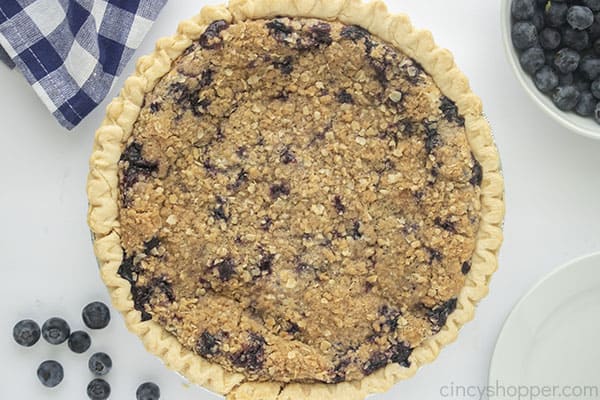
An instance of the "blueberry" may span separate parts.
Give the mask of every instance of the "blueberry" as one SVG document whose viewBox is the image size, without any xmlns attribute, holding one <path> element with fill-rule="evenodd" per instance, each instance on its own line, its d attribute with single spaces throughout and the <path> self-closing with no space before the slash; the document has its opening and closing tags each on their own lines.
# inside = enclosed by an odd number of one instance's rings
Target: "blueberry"
<svg viewBox="0 0 600 400">
<path fill-rule="evenodd" d="M 566 22 L 567 13 L 568 9 L 568 5 L 561 2 L 551 1 L 549 7 L 546 8 L 546 21 L 547 25 L 554 27 L 559 27 Z"/>
<path fill-rule="evenodd" d="M 15 325 L 13 329 L 13 337 L 16 343 L 22 346 L 26 347 L 30 347 L 34 345 L 39 341 L 41 334 L 40 327 L 35 321 L 31 320 L 22 320 Z"/>
<path fill-rule="evenodd" d="M 593 45 L 594 50 L 598 56 L 599 55 L 600 55 L 600 38 L 596 40 Z"/>
<path fill-rule="evenodd" d="M 579 64 L 581 58 L 578 52 L 569 48 L 564 48 L 557 52 L 555 58 L 554 63 L 560 72 L 565 73 L 573 72 L 578 68 Z"/>
<path fill-rule="evenodd" d="M 591 41 L 595 41 L 600 38 L 600 13 L 598 13 L 595 18 L 595 22 L 592 25 L 587 31 L 590 39 Z"/>
<path fill-rule="evenodd" d="M 90 335 L 83 331 L 74 331 L 70 336 L 68 340 L 68 347 L 74 352 L 80 354 L 86 352 L 90 348 L 91 344 L 91 340 Z"/>
<path fill-rule="evenodd" d="M 536 28 L 539 33 L 545 26 L 545 15 L 543 11 L 541 10 L 536 10 L 532 18 L 531 17 L 531 21 Z"/>
<path fill-rule="evenodd" d="M 588 80 L 578 76 L 575 76 L 574 82 L 573 85 L 581 92 L 590 91 L 591 82 Z"/>
<path fill-rule="evenodd" d="M 559 86 L 568 86 L 573 84 L 574 82 L 574 77 L 573 73 L 566 73 L 568 74 L 563 74 L 559 75 Z"/>
<path fill-rule="evenodd" d="M 522 50 L 533 47 L 537 44 L 538 40 L 537 30 L 534 25 L 530 22 L 518 22 L 513 26 L 512 31 L 512 38 L 514 46 L 518 49 Z"/>
<path fill-rule="evenodd" d="M 100 302 L 93 302 L 84 307 L 82 313 L 82 317 L 85 324 L 88 328 L 93 329 L 102 329 L 106 327 L 109 323 L 111 318 L 109 309 L 104 303 Z"/>
<path fill-rule="evenodd" d="M 593 96 L 591 92 L 587 91 L 586 92 L 582 92 L 580 100 L 575 108 L 575 112 L 580 115 L 585 117 L 593 115 L 597 103 L 597 99 Z"/>
<path fill-rule="evenodd" d="M 584 57 L 581 61 L 579 68 L 579 70 L 584 77 L 590 81 L 594 80 L 600 76 L 600 58 L 592 57 Z"/>
<path fill-rule="evenodd" d="M 573 86 L 559 86 L 554 92 L 552 99 L 556 106 L 560 109 L 564 111 L 569 111 L 575 108 L 580 99 L 580 92 Z"/>
<path fill-rule="evenodd" d="M 51 318 L 44 323 L 42 327 L 42 335 L 45 340 L 49 343 L 54 345 L 58 345 L 64 343 L 68 338 L 70 334 L 70 328 L 67 322 L 60 318 Z"/>
<path fill-rule="evenodd" d="M 552 50 L 557 49 L 560 45 L 562 37 L 559 31 L 553 28 L 545 28 L 540 32 L 539 37 L 540 43 L 543 49 Z"/>
<path fill-rule="evenodd" d="M 597 102 L 594 113 L 594 118 L 596 122 L 600 124 L 600 101 L 598 104 Z"/>
<path fill-rule="evenodd" d="M 552 68 L 548 66 L 544 66 L 536 73 L 534 78 L 534 82 L 537 88 L 541 91 L 545 93 L 549 93 L 555 89 L 559 84 L 559 79 L 558 75 Z"/>
<path fill-rule="evenodd" d="M 92 355 L 89 360 L 88 365 L 89 368 L 92 373 L 97 376 L 103 376 L 109 373 L 112 367 L 112 361 L 110 357 L 105 353 L 100 352 Z"/>
<path fill-rule="evenodd" d="M 589 8 L 593 11 L 596 12 L 600 11 L 600 0 L 583 0 L 581 1 L 583 5 Z"/>
<path fill-rule="evenodd" d="M 511 7 L 511 12 L 513 17 L 518 20 L 527 20 L 532 18 L 534 14 L 535 10 L 535 0 L 513 0 Z"/>
<path fill-rule="evenodd" d="M 591 9 L 587 7 L 581 6 L 573 6 L 568 9 L 567 14 L 567 21 L 571 27 L 577 30 L 584 30 L 588 28 L 593 24 L 594 20 L 594 15 Z"/>
<path fill-rule="evenodd" d="M 541 48 L 537 47 L 533 47 L 526 50 L 521 54 L 520 58 L 520 62 L 524 70 L 529 74 L 533 74 L 545 65 L 545 61 L 546 61 L 544 52 Z"/>
<path fill-rule="evenodd" d="M 107 399 L 110 395 L 111 391 L 111 387 L 105 380 L 101 379 L 94 379 L 88 384 L 87 389 L 87 393 L 88 397 L 92 400 L 103 400 Z"/>
<path fill-rule="evenodd" d="M 37 374 L 38 378 L 42 384 L 47 387 L 51 388 L 55 387 L 61 383 L 64 377 L 64 371 L 62 365 L 56 361 L 52 360 L 48 360 L 41 363 L 37 370 Z"/>
<path fill-rule="evenodd" d="M 160 400 L 160 388 L 155 384 L 151 382 L 142 383 L 138 388 L 136 392 L 136 400 Z"/>
<path fill-rule="evenodd" d="M 562 43 L 563 47 L 569 47 L 575 50 L 582 51 L 589 47 L 590 41 L 588 33 L 585 31 L 578 31 L 573 29 L 569 27 L 567 27 L 562 30 Z"/>
<path fill-rule="evenodd" d="M 595 80 L 591 83 L 591 85 L 590 90 L 591 88 L 591 93 L 598 99 L 600 99 L 600 78 Z"/>
</svg>

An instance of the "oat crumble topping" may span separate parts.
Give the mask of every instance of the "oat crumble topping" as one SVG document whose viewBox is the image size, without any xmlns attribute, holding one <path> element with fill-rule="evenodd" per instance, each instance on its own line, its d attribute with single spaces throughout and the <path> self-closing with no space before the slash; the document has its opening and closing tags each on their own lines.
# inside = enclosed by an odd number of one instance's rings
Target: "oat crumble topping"
<svg viewBox="0 0 600 400">
<path fill-rule="evenodd" d="M 131 283 L 132 297 L 144 320 L 154 319 L 186 347 L 229 370 L 244 373 L 250 380 L 292 382 L 336 382 L 359 379 L 392 362 L 409 367 L 412 349 L 440 330 L 455 307 L 469 267 L 479 226 L 481 167 L 472 155 L 465 135 L 464 122 L 453 102 L 445 96 L 417 63 L 361 28 L 317 20 L 280 18 L 232 24 L 217 20 L 174 64 L 172 69 L 148 96 L 120 162 L 120 233 L 125 256 L 118 273 Z"/>
</svg>

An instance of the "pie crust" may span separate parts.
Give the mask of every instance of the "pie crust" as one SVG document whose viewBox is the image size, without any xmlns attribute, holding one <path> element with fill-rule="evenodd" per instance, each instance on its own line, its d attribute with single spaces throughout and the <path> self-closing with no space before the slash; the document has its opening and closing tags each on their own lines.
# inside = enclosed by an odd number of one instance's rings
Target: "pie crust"
<svg viewBox="0 0 600 400">
<path fill-rule="evenodd" d="M 497 256 L 502 240 L 502 223 L 504 214 L 503 183 L 499 159 L 488 124 L 483 116 L 481 102 L 471 91 L 467 80 L 456 66 L 450 53 L 436 46 L 429 32 L 414 29 L 405 15 L 390 15 L 381 1 L 366 4 L 359 0 L 232 0 L 228 6 L 206 7 L 196 17 L 181 23 L 177 35 L 159 40 L 154 53 L 139 59 L 135 74 L 127 80 L 119 96 L 108 106 L 106 118 L 97 132 L 90 164 L 90 173 L 88 182 L 89 222 L 93 235 L 95 252 L 100 264 L 102 277 L 110 291 L 114 305 L 124 315 L 128 328 L 142 339 L 147 349 L 162 358 L 168 367 L 180 373 L 192 382 L 224 395 L 229 399 L 292 399 L 301 398 L 334 399 L 340 398 L 361 399 L 372 393 L 387 391 L 394 383 L 412 376 L 419 367 L 434 360 L 442 347 L 455 339 L 461 326 L 472 318 L 476 303 L 487 294 L 487 285 L 497 266 Z M 360 380 L 343 382 L 336 384 L 306 383 L 250 382 L 243 374 L 230 372 L 184 348 L 176 338 L 154 321 L 141 322 L 140 312 L 134 308 L 129 283 L 118 275 L 118 271 L 124 257 L 121 245 L 119 217 L 119 160 L 144 102 L 144 97 L 171 68 L 172 63 L 215 21 L 224 20 L 229 23 L 248 20 L 271 18 L 276 16 L 304 17 L 339 21 L 347 25 L 358 25 L 394 46 L 421 65 L 446 97 L 454 101 L 465 120 L 466 135 L 472 152 L 484 171 L 481 186 L 481 216 L 471 268 L 458 298 L 456 310 L 450 314 L 442 330 L 413 350 L 408 369 L 393 362 Z"/>
</svg>

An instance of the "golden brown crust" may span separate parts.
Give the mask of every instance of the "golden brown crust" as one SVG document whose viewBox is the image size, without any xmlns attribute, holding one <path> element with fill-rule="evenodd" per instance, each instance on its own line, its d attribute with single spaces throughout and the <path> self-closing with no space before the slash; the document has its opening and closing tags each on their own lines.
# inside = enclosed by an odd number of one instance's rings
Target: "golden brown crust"
<svg viewBox="0 0 600 400">
<path fill-rule="evenodd" d="M 454 340 L 460 327 L 472 318 L 476 302 L 486 295 L 488 281 L 497 266 L 497 255 L 502 239 L 501 226 L 504 212 L 503 184 L 498 157 L 487 122 L 483 119 L 480 100 L 471 92 L 467 80 L 457 68 L 449 52 L 436 47 L 429 33 L 413 29 L 406 16 L 390 16 L 382 2 L 365 4 L 360 1 L 313 1 L 233 0 L 228 7 L 207 7 L 196 17 L 180 24 L 177 36 L 159 40 L 155 54 L 140 58 L 135 75 L 128 79 L 120 95 L 109 105 L 106 118 L 97 133 L 90 165 L 88 192 L 90 204 L 89 223 L 95 237 L 95 251 L 101 266 L 101 274 L 111 293 L 115 307 L 124 313 L 128 327 L 142 338 L 148 350 L 160 356 L 170 368 L 177 370 L 193 382 L 234 399 L 343 398 L 364 398 L 367 394 L 386 390 L 397 381 L 412 376 L 418 367 L 434 359 L 442 346 Z M 413 351 L 410 368 L 403 368 L 396 364 L 392 364 L 359 381 L 341 383 L 336 385 L 314 384 L 290 384 L 245 382 L 242 374 L 227 372 L 221 367 L 183 349 L 180 343 L 155 322 L 140 322 L 140 313 L 134 310 L 128 283 L 116 274 L 123 257 L 118 218 L 118 160 L 136 121 L 146 93 L 152 90 L 160 78 L 170 70 L 171 64 L 204 30 L 209 23 L 223 19 L 229 22 L 271 17 L 276 15 L 315 17 L 330 20 L 337 19 L 346 24 L 357 24 L 390 43 L 420 63 L 445 95 L 455 101 L 465 119 L 467 135 L 473 153 L 482 166 L 484 179 L 481 188 L 482 215 L 472 266 L 458 300 L 457 310 L 451 314 L 442 330 Z"/>
</svg>

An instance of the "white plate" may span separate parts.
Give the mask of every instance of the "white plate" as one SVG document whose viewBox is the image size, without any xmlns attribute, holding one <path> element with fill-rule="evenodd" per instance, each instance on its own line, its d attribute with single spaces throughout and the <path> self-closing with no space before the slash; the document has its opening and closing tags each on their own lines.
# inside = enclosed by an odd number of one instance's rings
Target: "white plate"
<svg viewBox="0 0 600 400">
<path fill-rule="evenodd" d="M 498 340 L 491 364 L 488 390 L 496 391 L 495 399 L 539 398 L 556 399 L 568 397 L 580 399 L 600 399 L 600 253 L 578 259 L 559 268 L 541 281 L 519 302 L 507 319 Z M 518 390 L 527 395 L 519 397 L 514 393 Z"/>
</svg>

